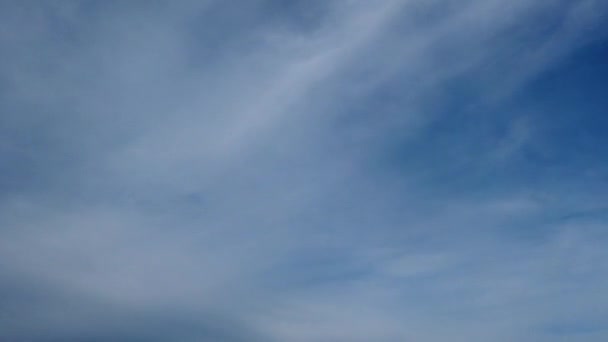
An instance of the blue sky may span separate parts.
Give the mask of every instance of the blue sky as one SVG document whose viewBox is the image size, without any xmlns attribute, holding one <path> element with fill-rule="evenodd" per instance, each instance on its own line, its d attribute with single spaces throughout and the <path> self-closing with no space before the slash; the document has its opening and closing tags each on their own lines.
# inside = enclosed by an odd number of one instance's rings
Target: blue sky
<svg viewBox="0 0 608 342">
<path fill-rule="evenodd" d="M 5 1 L 0 4 L 0 341 L 229 341 L 605 341 L 608 337 L 608 103 L 605 90 L 608 77 L 608 4 L 600 0 L 465 0 L 207 1 Z"/>
</svg>

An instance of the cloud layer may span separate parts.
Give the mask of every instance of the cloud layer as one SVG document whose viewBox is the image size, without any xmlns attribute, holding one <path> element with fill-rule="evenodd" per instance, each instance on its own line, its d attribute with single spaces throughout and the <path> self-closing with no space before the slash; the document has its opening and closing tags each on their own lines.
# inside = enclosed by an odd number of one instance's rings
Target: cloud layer
<svg viewBox="0 0 608 342">
<path fill-rule="evenodd" d="M 0 6 L 0 320 L 0 339 L 11 341 L 524 341 L 604 341 L 608 336 L 608 243 L 606 104 L 601 89 L 608 71 L 605 66 L 608 5 L 598 0 L 554 1 L 443 0 L 423 1 L 250 1 L 234 3 L 212 1 L 164 2 L 3 2 Z"/>
</svg>

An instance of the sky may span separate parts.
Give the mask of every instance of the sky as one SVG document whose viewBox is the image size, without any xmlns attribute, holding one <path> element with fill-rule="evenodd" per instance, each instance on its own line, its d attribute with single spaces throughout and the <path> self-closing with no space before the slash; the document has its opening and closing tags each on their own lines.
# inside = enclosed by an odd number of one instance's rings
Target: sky
<svg viewBox="0 0 608 342">
<path fill-rule="evenodd" d="M 0 341 L 218 341 L 336 342 L 607 341 L 608 335 L 608 2 L 600 0 L 455 0 L 39 1 L 0 1 Z"/>
</svg>

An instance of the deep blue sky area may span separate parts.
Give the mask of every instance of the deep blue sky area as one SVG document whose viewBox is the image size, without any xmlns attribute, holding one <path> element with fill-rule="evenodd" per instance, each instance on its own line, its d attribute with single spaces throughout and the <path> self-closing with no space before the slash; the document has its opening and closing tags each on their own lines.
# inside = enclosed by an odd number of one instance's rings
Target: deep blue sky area
<svg viewBox="0 0 608 342">
<path fill-rule="evenodd" d="M 0 341 L 173 341 L 390 342 L 405 341 L 502 342 L 607 341 L 608 331 L 608 4 L 601 0 L 439 0 L 187 1 L 73 1 L 0 1 Z"/>
<path fill-rule="evenodd" d="M 417 169 L 437 185 L 442 185 L 449 189 L 455 188 L 467 192 L 478 187 L 482 192 L 489 187 L 514 186 L 533 187 L 544 181 L 565 182 L 589 179 L 604 188 L 608 179 L 608 149 L 608 123 L 606 113 L 608 98 L 605 94 L 608 71 L 608 39 L 597 39 L 591 43 L 564 57 L 535 77 L 510 96 L 490 103 L 482 103 L 485 99 L 483 94 L 470 89 L 471 78 L 462 79 L 448 84 L 441 94 L 441 102 L 431 104 L 430 111 L 441 111 L 447 117 L 434 122 L 416 138 L 405 137 L 403 142 L 395 144 L 387 156 L 389 163 L 397 170 L 405 165 Z M 512 159 L 499 165 L 489 164 L 476 156 L 498 140 L 508 137 L 513 123 L 523 119 L 535 122 L 537 131 L 531 141 L 516 152 Z M 380 94 L 380 98 L 391 102 L 391 95 Z M 436 165 L 445 163 L 446 159 L 451 162 L 441 168 Z"/>
<path fill-rule="evenodd" d="M 601 157 L 606 152 L 607 144 L 608 119 L 605 114 L 608 107 L 608 100 L 605 94 L 606 78 L 608 74 L 608 39 L 604 38 L 594 42 L 569 56 L 555 67 L 545 73 L 523 90 L 521 97 L 534 108 L 545 108 L 550 106 L 554 109 L 549 113 L 545 113 L 549 126 L 550 143 L 561 145 L 560 152 L 561 157 L 577 158 L 576 156 L 593 158 L 590 162 L 605 162 Z"/>
</svg>

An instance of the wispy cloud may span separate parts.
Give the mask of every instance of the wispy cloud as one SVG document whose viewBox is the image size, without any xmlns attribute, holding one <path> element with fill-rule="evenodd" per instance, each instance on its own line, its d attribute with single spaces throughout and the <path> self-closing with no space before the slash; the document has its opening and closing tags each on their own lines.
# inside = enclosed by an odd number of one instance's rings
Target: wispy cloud
<svg viewBox="0 0 608 342">
<path fill-rule="evenodd" d="M 568 66 L 605 42 L 607 5 L 594 0 L 534 2 L 525 1 L 282 1 L 146 3 L 96 2 L 4 2 L 0 10 L 0 298 L 0 340 L 363 341 L 506 341 L 605 340 L 608 304 L 603 283 L 607 281 L 605 163 L 586 143 L 601 140 L 601 106 L 588 103 L 601 80 L 600 66 L 586 82 L 548 86 L 564 98 L 551 97 L 544 82 L 579 70 Z M 571 137 L 577 156 L 559 142 L 559 131 L 568 128 L 587 133 Z M 588 98 L 567 94 L 583 87 Z M 566 102 L 580 112 L 565 112 Z"/>
</svg>

